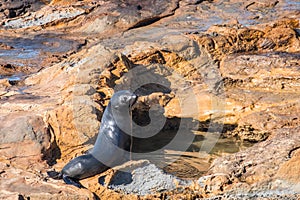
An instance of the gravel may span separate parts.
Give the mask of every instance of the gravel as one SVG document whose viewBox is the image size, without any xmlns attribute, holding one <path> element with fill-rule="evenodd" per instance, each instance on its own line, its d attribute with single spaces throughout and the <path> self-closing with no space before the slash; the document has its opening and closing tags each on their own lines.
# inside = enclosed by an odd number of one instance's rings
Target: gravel
<svg viewBox="0 0 300 200">
<path fill-rule="evenodd" d="M 155 165 L 148 162 L 145 162 L 141 164 L 134 164 L 120 169 L 115 173 L 108 186 L 111 189 L 129 194 L 130 193 L 141 195 L 154 194 L 158 192 L 167 191 L 173 190 L 181 186 L 186 186 L 192 183 L 190 181 L 182 180 L 170 174 L 167 174 Z"/>
</svg>

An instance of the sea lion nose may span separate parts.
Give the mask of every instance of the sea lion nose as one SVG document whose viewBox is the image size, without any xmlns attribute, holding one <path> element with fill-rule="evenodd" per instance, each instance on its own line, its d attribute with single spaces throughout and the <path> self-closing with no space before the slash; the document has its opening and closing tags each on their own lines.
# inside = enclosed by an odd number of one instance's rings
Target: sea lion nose
<svg viewBox="0 0 300 200">
<path fill-rule="evenodd" d="M 132 99 L 136 99 L 138 96 L 136 94 L 132 94 Z"/>
<path fill-rule="evenodd" d="M 132 106 L 137 100 L 138 96 L 136 94 L 132 94 L 130 100 L 130 105 Z"/>
</svg>

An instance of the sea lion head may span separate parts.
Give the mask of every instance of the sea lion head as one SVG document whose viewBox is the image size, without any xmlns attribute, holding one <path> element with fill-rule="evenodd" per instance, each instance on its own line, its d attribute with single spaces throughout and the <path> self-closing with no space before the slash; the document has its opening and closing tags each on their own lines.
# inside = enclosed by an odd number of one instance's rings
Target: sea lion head
<svg viewBox="0 0 300 200">
<path fill-rule="evenodd" d="M 127 109 L 133 105 L 136 101 L 137 99 L 137 95 L 128 90 L 122 90 L 117 92 L 115 92 L 110 101 L 112 108 L 117 109 L 123 109 L 127 108 Z"/>
</svg>

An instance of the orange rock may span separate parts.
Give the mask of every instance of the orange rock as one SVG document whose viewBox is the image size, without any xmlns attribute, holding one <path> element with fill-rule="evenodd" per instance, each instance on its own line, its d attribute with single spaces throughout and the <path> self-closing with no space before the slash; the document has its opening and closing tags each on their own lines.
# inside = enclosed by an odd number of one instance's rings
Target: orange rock
<svg viewBox="0 0 300 200">
<path fill-rule="evenodd" d="M 286 162 L 282 165 L 280 167 L 275 177 L 278 179 L 280 179 L 288 182 L 292 184 L 299 184 L 300 180 L 300 151 L 297 149 L 291 152 L 290 153 L 291 158 Z"/>
</svg>

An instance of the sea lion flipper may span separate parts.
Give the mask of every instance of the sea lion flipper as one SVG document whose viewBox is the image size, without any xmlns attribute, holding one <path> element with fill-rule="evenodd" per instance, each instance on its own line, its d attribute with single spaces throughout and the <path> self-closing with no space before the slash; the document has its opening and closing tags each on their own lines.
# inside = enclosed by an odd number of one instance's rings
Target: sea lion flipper
<svg viewBox="0 0 300 200">
<path fill-rule="evenodd" d="M 63 174 L 62 178 L 66 184 L 74 185 L 75 186 L 79 188 L 86 188 L 80 184 L 78 180 L 74 180 L 73 178 Z"/>
<path fill-rule="evenodd" d="M 49 177 L 57 180 L 58 179 L 62 179 L 62 174 L 60 172 L 54 171 L 47 171 L 47 173 Z"/>
</svg>

